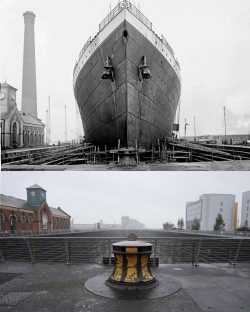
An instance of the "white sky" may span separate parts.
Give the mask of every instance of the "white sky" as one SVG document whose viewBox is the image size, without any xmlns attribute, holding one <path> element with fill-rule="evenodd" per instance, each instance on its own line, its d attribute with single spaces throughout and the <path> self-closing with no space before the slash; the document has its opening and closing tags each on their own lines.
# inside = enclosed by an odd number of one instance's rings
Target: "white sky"
<svg viewBox="0 0 250 312">
<path fill-rule="evenodd" d="M 142 13 L 153 23 L 154 28 L 159 35 L 163 34 L 172 46 L 180 63 L 182 71 L 181 134 L 183 134 L 185 117 L 189 125 L 187 129 L 187 135 L 193 135 L 193 120 L 196 116 L 196 129 L 197 135 L 206 134 L 220 134 L 224 132 L 223 117 L 223 105 L 227 110 L 228 134 L 244 134 L 250 132 L 250 0 L 141 0 L 140 5 Z M 69 139 L 74 138 L 80 127 L 80 123 L 76 123 L 76 107 L 73 93 L 72 82 L 73 68 L 80 50 L 88 38 L 95 35 L 98 29 L 98 25 L 107 14 L 111 3 L 113 8 L 117 1 L 102 0 L 0 0 L 0 36 L 1 40 L 0 59 L 0 82 L 6 81 L 18 89 L 17 99 L 19 109 L 21 105 L 23 41 L 24 31 L 23 13 L 27 10 L 33 11 L 36 15 L 35 28 L 37 75 L 38 109 L 39 117 L 46 123 L 46 111 L 48 107 L 48 95 L 51 95 L 51 138 L 56 141 L 64 139 L 64 105 L 67 104 L 67 129 Z"/>
<path fill-rule="evenodd" d="M 75 223 L 94 223 L 102 219 L 106 223 L 113 223 L 120 224 L 120 220 L 121 216 L 127 215 L 142 222 L 148 227 L 157 228 L 161 228 L 164 221 L 171 221 L 176 223 L 179 217 L 185 218 L 185 210 L 186 202 L 198 200 L 200 195 L 208 193 L 235 194 L 240 209 L 241 205 L 242 192 L 250 190 L 250 172 L 129 172 L 32 172 L 1 172 L 2 182 L 1 193 L 19 198 L 26 199 L 26 188 L 36 183 L 47 190 L 47 201 L 50 206 L 55 207 L 59 206 L 73 217 Z"/>
</svg>

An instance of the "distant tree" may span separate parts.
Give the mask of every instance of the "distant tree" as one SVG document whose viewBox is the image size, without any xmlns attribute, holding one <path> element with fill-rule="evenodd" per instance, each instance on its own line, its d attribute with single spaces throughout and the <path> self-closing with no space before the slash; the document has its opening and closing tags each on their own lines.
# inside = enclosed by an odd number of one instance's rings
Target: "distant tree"
<svg viewBox="0 0 250 312">
<path fill-rule="evenodd" d="M 184 219 L 183 218 L 179 218 L 177 223 L 177 227 L 181 229 L 184 227 Z"/>
<path fill-rule="evenodd" d="M 214 231 L 218 231 L 222 229 L 225 225 L 224 221 L 221 214 L 220 213 L 218 214 L 217 215 L 214 226 Z"/>
<path fill-rule="evenodd" d="M 237 227 L 236 231 L 250 231 L 250 228 L 246 226 L 242 226 L 238 228 Z"/>
<path fill-rule="evenodd" d="M 196 218 L 195 218 L 192 224 L 192 230 L 200 230 L 200 220 Z"/>
<path fill-rule="evenodd" d="M 166 222 L 164 223 L 163 224 L 163 229 L 170 229 L 174 227 L 174 224 L 171 222 Z"/>
</svg>

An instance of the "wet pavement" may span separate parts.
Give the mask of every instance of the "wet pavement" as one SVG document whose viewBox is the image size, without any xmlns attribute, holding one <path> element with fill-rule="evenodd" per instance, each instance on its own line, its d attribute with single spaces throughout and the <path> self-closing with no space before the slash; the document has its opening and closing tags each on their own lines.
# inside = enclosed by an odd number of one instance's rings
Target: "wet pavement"
<svg viewBox="0 0 250 312">
<path fill-rule="evenodd" d="M 239 264 L 235 266 L 227 264 L 202 264 L 197 267 L 187 264 L 165 264 L 152 269 L 155 274 L 165 276 L 181 284 L 181 288 L 171 295 L 156 299 L 124 300 L 107 298 L 93 294 L 84 288 L 84 284 L 88 279 L 101 274 L 111 273 L 112 267 L 108 266 L 85 264 L 70 265 L 58 263 L 37 263 L 33 264 L 18 262 L 0 262 L 0 311 L 21 312 L 47 311 L 102 312 L 149 311 L 153 312 L 160 311 L 186 311 L 190 312 L 207 311 L 225 312 L 250 311 L 250 264 Z"/>
</svg>

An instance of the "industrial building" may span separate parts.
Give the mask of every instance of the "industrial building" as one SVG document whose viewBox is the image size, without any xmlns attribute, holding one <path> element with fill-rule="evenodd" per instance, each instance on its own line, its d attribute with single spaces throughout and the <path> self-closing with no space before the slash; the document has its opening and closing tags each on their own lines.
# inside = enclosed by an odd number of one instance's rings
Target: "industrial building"
<svg viewBox="0 0 250 312">
<path fill-rule="evenodd" d="M 44 125 L 41 120 L 35 117 L 28 113 L 23 112 L 18 110 L 16 100 L 16 93 L 17 89 L 5 82 L 5 83 L 0 84 L 0 96 L 1 118 L 1 148 L 33 147 L 38 146 L 44 145 Z"/>
<path fill-rule="evenodd" d="M 0 194 L 0 234 L 36 234 L 66 231 L 70 229 L 70 216 L 59 207 L 55 208 L 49 206 L 46 200 L 46 190 L 36 184 L 27 188 L 27 199 L 25 200 Z"/>
<path fill-rule="evenodd" d="M 249 217 L 250 211 L 250 189 L 249 191 L 243 192 L 242 197 L 242 201 L 241 218 L 241 226 L 244 226 L 249 227 L 250 223 L 250 215 Z"/>
<path fill-rule="evenodd" d="M 35 16 L 33 12 L 28 11 L 23 14 L 25 27 L 24 36 L 23 65 L 22 96 L 21 111 L 18 110 L 16 100 L 16 93 L 17 89 L 5 82 L 0 84 L 0 96 L 1 118 L 1 148 L 33 147 L 44 145 L 44 125 L 37 116 L 37 104 L 36 81 L 35 45 L 34 28 Z"/>
<path fill-rule="evenodd" d="M 199 200 L 186 203 L 186 227 L 188 230 L 192 230 L 192 226 L 195 220 L 199 222 L 200 226 L 199 230 L 206 231 L 213 231 L 217 215 L 221 214 L 225 224 L 224 229 L 226 231 L 232 231 L 236 230 L 237 225 L 238 205 L 235 201 L 235 195 L 229 194 L 204 194 L 200 196 Z"/>
</svg>

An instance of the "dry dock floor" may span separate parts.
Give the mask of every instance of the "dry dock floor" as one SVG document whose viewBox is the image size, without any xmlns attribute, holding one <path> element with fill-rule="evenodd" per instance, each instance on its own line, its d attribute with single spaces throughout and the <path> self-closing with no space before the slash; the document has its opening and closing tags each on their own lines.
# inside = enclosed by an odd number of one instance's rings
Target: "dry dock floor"
<svg viewBox="0 0 250 312">
<path fill-rule="evenodd" d="M 32 264 L 20 262 L 0 262 L 0 311 L 19 312 L 49 311 L 62 312 L 93 312 L 127 312 L 142 311 L 147 312 L 166 311 L 171 312 L 176 311 L 196 312 L 200 311 L 215 312 L 250 312 L 250 263 L 241 263 L 234 266 L 227 264 L 201 264 L 197 267 L 187 264 L 165 264 L 151 269 L 158 274 L 165 274 L 170 278 L 182 283 L 180 290 L 170 296 L 149 300 L 124 300 L 110 299 L 95 295 L 87 291 L 84 287 L 85 281 L 92 277 L 103 273 L 112 271 L 112 267 L 95 264 L 72 264 L 68 265 L 60 263 L 38 263 Z"/>
<path fill-rule="evenodd" d="M 161 163 L 139 164 L 135 166 L 124 166 L 113 164 L 100 164 L 70 165 L 13 165 L 3 164 L 1 168 L 2 171 L 56 171 L 122 171 L 250 171 L 250 160 L 245 160 L 241 161 L 237 160 L 230 161 L 224 161 L 204 162 L 182 163 Z"/>
</svg>

